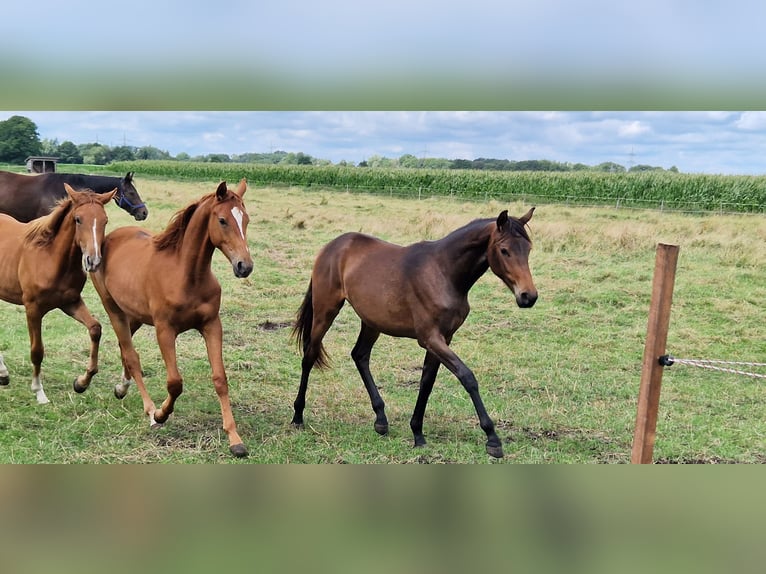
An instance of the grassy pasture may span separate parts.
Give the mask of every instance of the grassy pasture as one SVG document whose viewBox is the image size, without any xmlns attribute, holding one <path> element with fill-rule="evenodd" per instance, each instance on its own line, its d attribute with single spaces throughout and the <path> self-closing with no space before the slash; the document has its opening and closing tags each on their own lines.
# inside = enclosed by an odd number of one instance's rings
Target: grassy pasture
<svg viewBox="0 0 766 574">
<path fill-rule="evenodd" d="M 763 362 L 766 354 L 763 302 L 766 298 L 766 219 L 759 215 L 688 215 L 664 212 L 540 205 L 530 225 L 534 246 L 530 262 L 541 297 L 534 309 L 518 310 L 509 291 L 489 272 L 471 291 L 472 313 L 453 341 L 453 348 L 476 373 L 484 400 L 504 442 L 505 463 L 612 463 L 629 462 L 656 243 L 673 243 L 681 246 L 668 346 L 674 356 Z M 441 370 L 425 417 L 426 448 L 413 449 L 409 421 L 417 391 L 422 352 L 414 341 L 382 337 L 374 349 L 371 366 L 386 403 L 391 429 L 387 438 L 376 435 L 368 399 L 349 354 L 359 327 L 352 309 L 345 307 L 325 340 L 333 365 L 326 371 L 314 371 L 307 396 L 306 430 L 294 431 L 289 424 L 300 371 L 300 357 L 288 329 L 305 291 L 314 255 L 323 244 L 345 230 L 360 230 L 398 243 L 437 238 L 475 218 L 495 216 L 502 208 L 521 215 L 528 205 L 432 198 L 421 201 L 346 193 L 251 187 L 246 196 L 251 219 L 248 236 L 257 266 L 251 278 L 235 280 L 223 255 L 216 253 L 213 266 L 223 286 L 224 351 L 235 419 L 251 455 L 244 463 L 323 463 L 490 462 L 483 447 L 485 440 L 466 392 L 446 370 Z M 44 319 L 44 382 L 51 404 L 38 406 L 29 390 L 31 368 L 23 309 L 0 302 L 0 349 L 12 374 L 11 386 L 0 389 L 0 462 L 149 463 L 239 463 L 228 452 L 202 340 L 196 332 L 180 336 L 177 355 L 185 386 L 174 413 L 162 429 L 149 429 L 136 388 L 121 402 L 111 392 L 121 372 L 116 340 L 91 283 L 83 292 L 88 305 L 104 325 L 100 370 L 86 394 L 74 394 L 70 382 L 84 367 L 87 354 L 86 330 L 58 311 Z M 761 380 L 676 365 L 665 372 L 655 451 L 656 460 L 672 462 L 765 462 L 766 388 Z M 136 183 L 151 212 L 143 226 L 159 231 L 176 210 L 214 189 L 218 181 L 194 182 L 139 178 Z M 165 373 L 152 328 L 144 327 L 135 335 L 149 390 L 157 403 L 165 397 Z M 112 205 L 109 229 L 135 222 Z"/>
</svg>

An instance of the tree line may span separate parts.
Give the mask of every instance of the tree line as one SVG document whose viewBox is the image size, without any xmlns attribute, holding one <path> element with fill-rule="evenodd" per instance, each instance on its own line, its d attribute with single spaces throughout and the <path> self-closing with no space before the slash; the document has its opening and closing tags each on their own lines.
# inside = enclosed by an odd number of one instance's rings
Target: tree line
<svg viewBox="0 0 766 574">
<path fill-rule="evenodd" d="M 117 161 L 152 160 L 168 160 L 213 163 L 245 163 L 275 165 L 332 165 L 332 161 L 313 157 L 302 152 L 275 151 L 268 153 L 220 154 L 221 153 L 192 156 L 182 151 L 174 157 L 167 151 L 151 146 L 110 146 L 96 142 L 80 144 L 67 140 L 59 142 L 55 139 L 40 139 L 36 124 L 28 118 L 21 116 L 12 116 L 8 120 L 0 121 L 0 163 L 23 164 L 29 156 L 44 156 L 57 157 L 61 163 L 105 165 Z M 548 160 L 515 160 L 489 158 L 465 159 L 456 159 L 417 157 L 411 154 L 405 154 L 397 158 L 374 155 L 356 164 L 340 161 L 341 166 L 400 168 L 449 169 L 500 171 L 535 171 L 558 172 L 593 171 L 617 173 L 642 171 L 665 171 L 662 167 L 646 165 L 625 166 L 612 162 L 606 162 L 593 166 L 580 163 L 560 162 Z M 674 165 L 666 171 L 677 172 L 679 171 Z"/>
</svg>

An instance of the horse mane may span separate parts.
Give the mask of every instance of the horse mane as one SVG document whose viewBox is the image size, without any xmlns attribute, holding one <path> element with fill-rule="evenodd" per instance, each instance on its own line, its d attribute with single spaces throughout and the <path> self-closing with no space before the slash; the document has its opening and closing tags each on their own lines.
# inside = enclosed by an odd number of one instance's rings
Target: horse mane
<svg viewBox="0 0 766 574">
<path fill-rule="evenodd" d="M 68 195 L 59 200 L 53 210 L 47 215 L 36 219 L 30 222 L 25 233 L 25 241 L 34 245 L 43 247 L 49 245 L 61 227 L 65 217 L 70 211 L 73 205 L 72 199 Z"/>
<path fill-rule="evenodd" d="M 195 212 L 201 204 L 215 196 L 215 194 L 209 194 L 204 196 L 197 201 L 178 211 L 172 216 L 165 230 L 156 235 L 153 240 L 155 247 L 158 251 L 177 248 L 180 244 L 189 223 Z"/>
</svg>

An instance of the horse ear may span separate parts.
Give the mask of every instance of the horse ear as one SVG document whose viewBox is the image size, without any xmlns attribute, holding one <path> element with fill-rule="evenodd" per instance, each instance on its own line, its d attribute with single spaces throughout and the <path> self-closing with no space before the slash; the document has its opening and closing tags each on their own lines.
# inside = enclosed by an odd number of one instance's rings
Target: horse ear
<svg viewBox="0 0 766 574">
<path fill-rule="evenodd" d="M 131 182 L 133 176 L 133 172 L 131 172 L 129 171 L 123 179 L 127 183 Z"/>
<path fill-rule="evenodd" d="M 65 190 L 70 199 L 74 200 L 74 195 L 72 194 L 78 193 L 69 184 L 65 182 L 64 184 Z"/>
<path fill-rule="evenodd" d="M 216 196 L 219 201 L 224 200 L 228 192 L 227 186 L 225 181 L 222 181 L 219 185 L 216 191 Z"/>
<path fill-rule="evenodd" d="M 535 207 L 532 207 L 525 215 L 520 218 L 519 217 L 520 224 L 521 222 L 523 226 L 524 225 L 531 219 L 535 209 Z"/>
<path fill-rule="evenodd" d="M 508 212 L 507 210 L 503 210 L 499 215 L 497 219 L 497 225 L 498 229 L 502 229 L 506 224 L 508 221 Z"/>
<path fill-rule="evenodd" d="M 243 178 L 239 183 L 234 193 L 241 198 L 243 196 L 247 189 L 247 183 L 245 178 Z"/>
<path fill-rule="evenodd" d="M 118 190 L 119 189 L 115 187 L 112 191 L 101 194 L 98 195 L 98 198 L 102 205 L 106 205 L 107 203 L 113 199 Z"/>
</svg>

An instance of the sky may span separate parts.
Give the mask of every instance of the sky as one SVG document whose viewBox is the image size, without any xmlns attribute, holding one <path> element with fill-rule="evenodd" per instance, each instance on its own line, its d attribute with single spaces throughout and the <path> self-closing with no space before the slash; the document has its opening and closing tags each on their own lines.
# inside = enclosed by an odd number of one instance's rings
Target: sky
<svg viewBox="0 0 766 574">
<path fill-rule="evenodd" d="M 41 138 L 135 146 L 150 145 L 177 154 L 301 151 L 317 158 L 356 163 L 372 155 L 464 158 L 546 159 L 591 164 L 612 161 L 626 166 L 648 164 L 689 172 L 763 174 L 765 120 L 757 110 L 766 107 L 766 34 L 762 34 L 766 3 L 749 0 L 649 0 L 627 3 L 610 0 L 476 0 L 461 2 L 387 0 L 381 3 L 361 3 L 348 0 L 258 2 L 235 0 L 219 5 L 133 0 L 128 5 L 81 0 L 66 3 L 38 0 L 32 12 L 28 3 L 7 0 L 0 23 L 0 118 L 18 113 L 36 121 Z"/>
<path fill-rule="evenodd" d="M 2 111 L 0 121 L 14 115 L 26 116 L 36 124 L 40 138 L 78 144 L 97 142 L 111 146 L 154 146 L 175 156 L 184 151 L 190 155 L 264 153 L 275 151 L 300 152 L 336 163 L 343 161 L 356 164 L 375 155 L 396 159 L 405 154 L 453 159 L 490 158 L 516 160 L 542 159 L 591 165 L 612 161 L 627 168 L 643 164 L 692 173 L 766 175 L 766 112 L 612 111 L 583 112 L 491 111 L 184 111 Z"/>
</svg>

